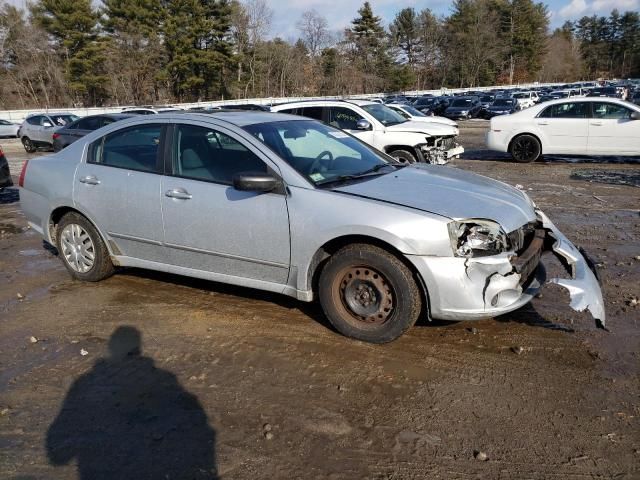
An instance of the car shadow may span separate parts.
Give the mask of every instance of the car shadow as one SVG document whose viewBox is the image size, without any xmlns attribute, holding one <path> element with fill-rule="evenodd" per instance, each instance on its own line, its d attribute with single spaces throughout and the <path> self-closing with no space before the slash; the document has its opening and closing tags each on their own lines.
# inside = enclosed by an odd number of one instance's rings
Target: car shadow
<svg viewBox="0 0 640 480">
<path fill-rule="evenodd" d="M 575 333 L 574 329 L 565 325 L 552 322 L 546 319 L 540 315 L 531 303 L 529 303 L 519 309 L 495 318 L 496 321 L 504 323 L 517 323 L 535 327 L 566 332 L 571 333 Z"/>
<path fill-rule="evenodd" d="M 308 302 L 301 301 L 283 294 L 206 280 L 191 277 L 156 271 L 134 268 L 122 268 L 117 275 L 127 275 L 200 290 L 210 292 L 241 297 L 252 300 L 269 302 L 288 310 L 293 309 L 298 309 L 305 315 L 321 325 L 332 331 L 337 332 L 325 316 L 318 301 Z"/>
<path fill-rule="evenodd" d="M 173 373 L 157 367 L 153 359 L 142 354 L 141 334 L 135 327 L 119 326 L 109 339 L 109 356 L 96 361 L 91 369 L 76 380 L 68 391 L 58 415 L 48 429 L 45 445 L 49 462 L 56 467 L 76 461 L 80 480 L 147 479 L 217 479 L 215 452 L 215 431 L 210 425 L 206 414 L 197 397 L 182 387 Z"/>
<path fill-rule="evenodd" d="M 544 155 L 534 163 L 575 163 L 579 164 L 583 163 L 590 164 L 596 163 L 615 164 L 636 164 L 640 163 L 640 156 L 590 156 L 568 155 Z M 470 149 L 460 155 L 460 159 L 465 160 L 505 161 L 503 162 L 515 163 L 509 154 L 507 153 L 483 149 Z"/>
</svg>

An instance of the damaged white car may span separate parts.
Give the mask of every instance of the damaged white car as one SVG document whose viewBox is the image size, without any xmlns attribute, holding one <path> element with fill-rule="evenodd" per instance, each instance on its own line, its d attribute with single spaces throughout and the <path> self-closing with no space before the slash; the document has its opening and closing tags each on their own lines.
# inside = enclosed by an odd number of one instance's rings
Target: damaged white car
<svg viewBox="0 0 640 480">
<path fill-rule="evenodd" d="M 418 318 L 461 320 L 488 318 L 516 310 L 530 301 L 545 281 L 545 270 L 540 260 L 545 251 L 556 255 L 567 268 L 567 277 L 548 280 L 568 289 L 574 310 L 587 310 L 604 326 L 605 316 L 600 286 L 584 257 L 534 204 L 525 193 L 497 181 L 459 170 L 421 164 L 407 165 L 399 163 L 340 130 L 317 121 L 290 115 L 259 112 L 222 112 L 210 114 L 165 114 L 125 119 L 91 133 L 54 155 L 27 160 L 20 175 L 20 202 L 30 226 L 58 249 L 62 262 L 74 278 L 94 282 L 112 275 L 118 266 L 144 268 L 281 293 L 308 302 L 318 298 L 328 319 L 342 334 L 373 343 L 391 342 L 410 328 Z"/>
<path fill-rule="evenodd" d="M 388 106 L 365 100 L 311 100 L 272 106 L 271 111 L 304 116 L 322 121 L 330 125 L 343 130 L 381 151 L 385 152 L 400 162 L 409 164 L 418 162 L 444 165 L 453 157 L 459 157 L 465 149 L 456 142 L 459 132 L 457 125 L 450 125 L 445 122 L 427 122 L 408 119 Z"/>
</svg>

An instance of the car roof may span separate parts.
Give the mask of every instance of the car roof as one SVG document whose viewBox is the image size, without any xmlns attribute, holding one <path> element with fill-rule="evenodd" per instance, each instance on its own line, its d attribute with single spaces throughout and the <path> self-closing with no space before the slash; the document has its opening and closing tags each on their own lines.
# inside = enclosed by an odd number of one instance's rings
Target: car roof
<svg viewBox="0 0 640 480">
<path fill-rule="evenodd" d="M 79 116 L 71 112 L 40 112 L 38 113 L 34 113 L 28 114 L 26 118 L 28 118 L 36 116 L 44 116 L 65 115 L 70 115 Z"/>
<path fill-rule="evenodd" d="M 292 115 L 283 113 L 259 111 L 240 111 L 236 110 L 224 111 L 220 110 L 207 113 L 190 112 L 180 113 L 179 118 L 182 120 L 202 121 L 204 118 L 221 120 L 240 127 L 257 124 L 287 121 L 301 121 L 305 120 L 309 121 L 310 119 L 296 115 Z M 171 112 L 164 114 L 160 114 L 152 119 L 170 118 L 174 120 L 176 112 Z M 141 119 L 143 117 L 135 117 Z M 150 120 L 146 117 L 145 120 Z"/>
<path fill-rule="evenodd" d="M 349 99 L 336 99 L 332 100 L 319 99 L 315 100 L 309 100 L 289 102 L 282 103 L 274 106 L 275 107 L 291 106 L 290 107 L 316 104 L 320 106 L 325 106 L 350 104 L 358 106 L 375 105 L 380 105 L 379 103 L 367 100 Z"/>
</svg>

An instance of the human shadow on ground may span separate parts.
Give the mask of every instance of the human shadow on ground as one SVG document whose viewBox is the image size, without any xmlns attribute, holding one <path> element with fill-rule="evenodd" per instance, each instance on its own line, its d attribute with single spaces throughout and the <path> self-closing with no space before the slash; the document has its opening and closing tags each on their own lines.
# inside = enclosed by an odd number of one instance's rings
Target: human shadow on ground
<svg viewBox="0 0 640 480">
<path fill-rule="evenodd" d="M 206 414 L 197 398 L 183 388 L 173 374 L 156 366 L 153 359 L 142 355 L 140 331 L 132 327 L 123 326 L 116 329 L 109 340 L 109 357 L 97 361 L 92 369 L 74 382 L 55 421 L 49 427 L 46 439 L 46 448 L 50 464 L 65 465 L 76 459 L 80 480 L 147 479 L 205 479 L 210 480 L 217 479 L 215 452 L 215 431 L 209 424 Z"/>
</svg>

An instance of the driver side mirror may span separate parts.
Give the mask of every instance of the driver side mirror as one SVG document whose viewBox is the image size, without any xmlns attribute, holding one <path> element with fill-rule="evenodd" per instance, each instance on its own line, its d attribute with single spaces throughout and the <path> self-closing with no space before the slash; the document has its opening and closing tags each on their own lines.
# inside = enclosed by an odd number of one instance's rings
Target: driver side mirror
<svg viewBox="0 0 640 480">
<path fill-rule="evenodd" d="M 281 185 L 280 181 L 271 175 L 263 173 L 253 173 L 247 172 L 234 175 L 233 178 L 233 186 L 236 190 L 243 191 L 266 193 L 274 190 Z"/>
<path fill-rule="evenodd" d="M 359 130 L 369 130 L 371 129 L 371 125 L 368 121 L 364 119 L 360 119 L 357 123 L 356 125 L 356 129 Z"/>
<path fill-rule="evenodd" d="M 640 112 L 636 111 L 633 111 L 630 116 L 630 119 L 633 120 L 640 120 Z"/>
</svg>

